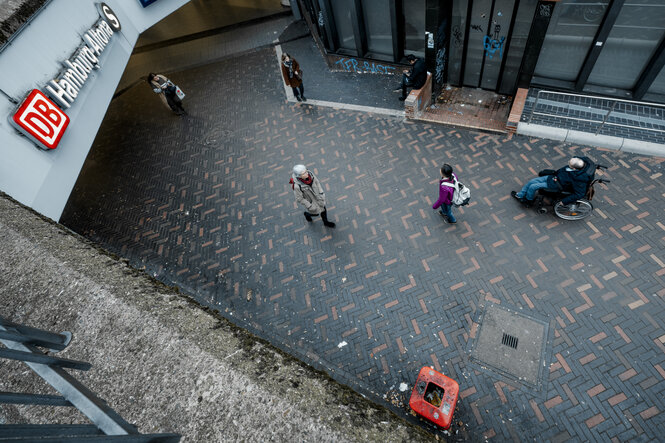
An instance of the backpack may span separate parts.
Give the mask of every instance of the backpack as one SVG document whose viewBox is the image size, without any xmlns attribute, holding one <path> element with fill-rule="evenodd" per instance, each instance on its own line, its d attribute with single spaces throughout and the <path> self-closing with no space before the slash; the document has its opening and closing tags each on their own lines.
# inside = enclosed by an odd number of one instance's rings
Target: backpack
<svg viewBox="0 0 665 443">
<path fill-rule="evenodd" d="M 470 189 L 457 180 L 453 183 L 445 182 L 440 183 L 443 185 L 454 188 L 454 194 L 453 192 L 452 202 L 456 207 L 468 205 L 470 200 Z"/>
</svg>

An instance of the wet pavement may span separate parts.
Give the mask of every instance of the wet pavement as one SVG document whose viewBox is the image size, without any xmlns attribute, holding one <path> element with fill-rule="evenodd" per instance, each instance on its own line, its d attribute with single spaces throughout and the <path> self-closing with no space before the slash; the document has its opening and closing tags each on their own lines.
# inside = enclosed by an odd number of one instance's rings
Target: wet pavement
<svg viewBox="0 0 665 443">
<path fill-rule="evenodd" d="M 274 49 L 269 47 L 169 75 L 188 94 L 184 104 L 190 115 L 180 118 L 171 114 L 146 85 L 137 84 L 112 102 L 60 222 L 222 313 L 226 317 L 408 419 L 408 397 L 421 367 L 429 364 L 460 383 L 460 396 L 453 430 L 465 440 L 646 441 L 659 439 L 665 423 L 665 233 L 662 179 L 664 159 L 570 145 L 519 136 L 489 134 L 371 114 L 287 102 Z M 562 166 L 571 155 L 585 155 L 610 167 L 605 176 L 613 182 L 597 189 L 594 214 L 585 221 L 569 222 L 521 208 L 508 194 L 541 169 Z M 485 362 L 474 352 L 486 312 L 498 307 L 546 326 L 537 383 L 529 383 Z M 330 73 L 332 84 L 307 76 L 317 62 L 301 46 L 284 46 L 304 65 L 307 99 L 388 102 L 398 95 L 376 85 L 377 80 L 388 83 L 395 78 Z M 338 228 L 326 229 L 319 220 L 306 222 L 288 184 L 291 166 L 304 163 L 319 177 L 327 193 L 329 215 Z M 438 168 L 448 161 L 472 192 L 471 205 L 456 210 L 458 224 L 448 226 L 430 207 L 437 198 Z M 296 41 L 305 48 L 311 38 Z"/>
</svg>

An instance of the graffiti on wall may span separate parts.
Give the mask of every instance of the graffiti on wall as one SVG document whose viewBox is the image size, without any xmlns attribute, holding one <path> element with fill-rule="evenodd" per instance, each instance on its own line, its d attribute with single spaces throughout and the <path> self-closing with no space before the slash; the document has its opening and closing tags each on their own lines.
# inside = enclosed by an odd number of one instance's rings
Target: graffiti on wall
<svg viewBox="0 0 665 443">
<path fill-rule="evenodd" d="M 437 84 L 442 84 L 444 81 L 445 66 L 446 58 L 446 48 L 442 47 L 437 51 L 436 62 L 436 80 Z"/>
<path fill-rule="evenodd" d="M 371 61 L 363 60 L 358 60 L 354 58 L 341 58 L 334 62 L 334 65 L 341 68 L 345 71 L 350 72 L 363 72 L 381 74 L 395 74 L 396 67 L 376 63 Z"/>
<path fill-rule="evenodd" d="M 496 52 L 499 51 L 499 59 L 501 59 L 503 55 L 503 51 L 505 40 L 505 36 L 499 37 L 501 29 L 500 24 L 496 24 L 494 28 L 494 36 L 486 35 L 484 37 L 483 45 L 485 50 L 485 54 L 491 59 L 492 59 Z"/>
<path fill-rule="evenodd" d="M 448 32 L 448 24 L 447 19 L 443 19 L 439 24 L 436 35 L 436 46 L 437 50 L 436 54 L 434 78 L 437 85 L 441 86 L 446 81 L 446 63 L 447 59 L 448 37 L 447 30 Z"/>
<path fill-rule="evenodd" d="M 462 44 L 462 34 L 460 29 L 459 26 L 454 26 L 452 32 L 454 39 L 454 43 L 456 48 L 460 48 Z"/>
</svg>

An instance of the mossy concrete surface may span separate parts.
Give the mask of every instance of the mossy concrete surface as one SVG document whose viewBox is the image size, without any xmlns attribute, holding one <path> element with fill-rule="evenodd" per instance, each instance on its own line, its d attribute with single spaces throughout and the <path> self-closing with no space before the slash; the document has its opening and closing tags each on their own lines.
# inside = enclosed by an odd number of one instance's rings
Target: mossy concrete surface
<svg viewBox="0 0 665 443">
<path fill-rule="evenodd" d="M 0 314 L 12 321 L 56 332 L 71 331 L 74 340 L 59 356 L 93 363 L 92 370 L 85 372 L 69 371 L 143 433 L 179 432 L 185 441 L 213 442 L 218 441 L 428 441 L 433 437 L 352 391 L 194 303 L 186 296 L 129 267 L 125 261 L 106 253 L 76 234 L 22 206 L 4 195 L 0 195 Z M 88 423 L 87 419 L 73 408 L 1 405 L 0 423 Z M 57 394 L 22 363 L 2 360 L 0 364 L 0 391 Z"/>
<path fill-rule="evenodd" d="M 12 35 L 18 31 L 26 22 L 28 22 L 35 12 L 46 3 L 47 0 L 0 0 L 0 47 L 6 43 Z"/>
</svg>

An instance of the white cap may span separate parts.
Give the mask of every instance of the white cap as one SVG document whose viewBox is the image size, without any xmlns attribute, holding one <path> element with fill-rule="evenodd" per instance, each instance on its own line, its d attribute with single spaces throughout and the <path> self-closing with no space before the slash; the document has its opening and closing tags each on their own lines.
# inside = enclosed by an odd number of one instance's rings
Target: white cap
<svg viewBox="0 0 665 443">
<path fill-rule="evenodd" d="M 302 174 L 307 170 L 305 166 L 301 164 L 300 164 L 293 166 L 293 172 L 296 176 L 300 176 Z"/>
</svg>

